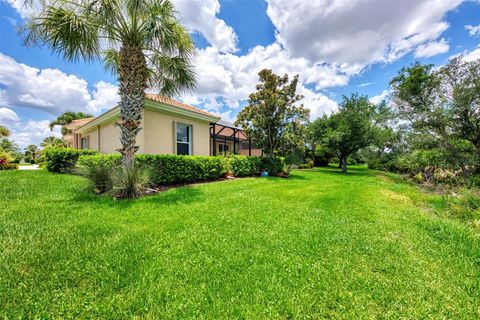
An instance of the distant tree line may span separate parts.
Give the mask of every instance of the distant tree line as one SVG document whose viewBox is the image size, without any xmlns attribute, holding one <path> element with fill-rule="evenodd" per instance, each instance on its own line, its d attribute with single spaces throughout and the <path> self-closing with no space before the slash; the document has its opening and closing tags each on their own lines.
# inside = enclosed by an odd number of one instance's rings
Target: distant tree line
<svg viewBox="0 0 480 320">
<path fill-rule="evenodd" d="M 390 97 L 377 104 L 372 103 L 366 96 L 356 93 L 343 97 L 338 110 L 329 116 L 325 115 L 310 122 L 308 109 L 298 103 L 303 97 L 297 94 L 298 75 L 289 82 L 288 75 L 278 76 L 266 68 L 259 73 L 260 82 L 249 98 L 247 106 L 239 113 L 236 123 L 242 125 L 247 133 L 263 151 L 266 156 L 285 156 L 291 163 L 314 162 L 325 165 L 335 161 L 345 174 L 350 163 L 366 163 L 370 168 L 409 174 L 416 179 L 427 182 L 443 181 L 468 182 L 471 177 L 480 174 L 480 60 L 467 62 L 460 56 L 440 68 L 416 63 L 402 69 L 390 82 Z"/>
</svg>

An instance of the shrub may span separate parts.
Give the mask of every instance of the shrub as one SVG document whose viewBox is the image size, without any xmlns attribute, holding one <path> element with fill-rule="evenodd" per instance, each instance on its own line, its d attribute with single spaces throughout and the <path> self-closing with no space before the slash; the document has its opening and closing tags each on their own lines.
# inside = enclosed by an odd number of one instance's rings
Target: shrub
<svg viewBox="0 0 480 320">
<path fill-rule="evenodd" d="M 112 179 L 113 185 L 113 193 L 116 198 L 125 199 L 135 199 L 140 197 L 144 195 L 146 190 L 150 184 L 151 173 L 149 168 L 141 166 L 136 162 L 133 167 L 129 168 L 125 168 L 124 166 L 115 167 L 113 171 Z"/>
<path fill-rule="evenodd" d="M 95 188 L 98 193 L 103 193 L 112 189 L 113 187 L 113 180 L 114 168 L 117 168 L 120 164 L 121 156 L 116 154 L 112 155 L 106 154 L 102 154 L 100 155 L 83 155 L 79 157 L 77 162 L 78 172 L 82 175 L 89 179 L 93 184 Z"/>
<path fill-rule="evenodd" d="M 138 164 L 151 168 L 152 178 L 153 185 L 164 185 L 182 183 L 201 181 L 216 180 L 224 176 L 227 171 L 227 161 L 224 157 L 198 156 L 166 155 L 137 155 L 135 159 Z"/>
<path fill-rule="evenodd" d="M 282 173 L 285 163 L 285 161 L 283 157 L 263 157 L 261 158 L 260 159 L 260 170 L 264 170 L 268 172 L 270 174 L 269 175 L 273 176 L 279 173 Z"/>
<path fill-rule="evenodd" d="M 229 164 L 229 168 L 232 173 L 235 177 L 239 177 L 252 176 L 257 174 L 260 170 L 260 161 L 261 161 L 259 157 L 252 157 L 248 156 L 235 155 L 228 159 Z"/>
<path fill-rule="evenodd" d="M 3 166 L 8 164 L 12 162 L 13 161 L 13 157 L 7 152 L 0 149 L 0 166 Z"/>
<path fill-rule="evenodd" d="M 0 171 L 3 170 L 13 170 L 18 169 L 18 164 L 16 163 L 7 163 L 3 164 L 0 164 Z"/>
<path fill-rule="evenodd" d="M 193 156 L 165 155 L 154 155 L 140 154 L 135 156 L 135 161 L 140 167 L 148 169 L 151 175 L 151 183 L 154 185 L 165 185 L 192 182 L 212 180 L 216 180 L 224 176 L 227 171 L 227 163 L 225 157 Z M 79 168 L 84 167 L 93 167 L 92 171 L 106 170 L 110 167 L 115 167 L 121 164 L 121 156 L 117 154 L 103 155 L 91 155 L 81 156 L 78 161 Z M 108 181 L 100 179 L 98 182 L 93 181 L 95 185 L 100 184 L 108 184 Z M 98 179 L 103 175 L 98 172 Z"/>
<path fill-rule="evenodd" d="M 45 161 L 45 166 L 48 171 L 53 172 L 60 173 L 71 172 L 75 167 L 76 163 L 78 159 L 81 155 L 93 155 L 98 153 L 94 150 L 80 150 L 69 148 L 47 148 L 44 153 Z"/>
<path fill-rule="evenodd" d="M 299 164 L 298 168 L 301 169 L 306 169 L 313 168 L 314 166 L 314 162 L 312 161 L 307 162 L 302 164 Z"/>
</svg>

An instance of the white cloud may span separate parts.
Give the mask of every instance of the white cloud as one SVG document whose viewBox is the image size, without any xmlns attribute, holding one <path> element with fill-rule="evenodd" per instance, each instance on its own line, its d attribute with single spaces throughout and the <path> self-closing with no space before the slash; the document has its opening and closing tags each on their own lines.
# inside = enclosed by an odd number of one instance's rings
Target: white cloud
<svg viewBox="0 0 480 320">
<path fill-rule="evenodd" d="M 173 2 L 175 7 L 178 11 L 186 26 L 192 31 L 196 31 L 202 34 L 211 45 L 222 52 L 233 52 L 237 51 L 237 37 L 232 27 L 227 25 L 224 20 L 222 20 L 216 17 L 220 10 L 220 4 L 218 0 L 189 1 L 183 0 L 174 0 Z"/>
<path fill-rule="evenodd" d="M 86 109 L 91 112 L 96 113 L 102 110 L 111 108 L 117 105 L 120 100 L 118 93 L 118 87 L 110 83 L 103 81 L 99 81 L 94 85 L 95 89 L 92 93 L 92 98 L 88 103 Z"/>
<path fill-rule="evenodd" d="M 375 84 L 375 82 L 365 82 L 367 83 L 362 83 L 358 86 L 360 87 L 364 87 L 369 86 Z"/>
<path fill-rule="evenodd" d="M 463 60 L 469 62 L 474 61 L 480 59 L 480 44 L 477 48 L 472 51 L 468 53 L 465 53 L 464 57 L 463 55 Z"/>
<path fill-rule="evenodd" d="M 384 90 L 383 92 L 378 95 L 374 96 L 369 99 L 371 103 L 376 104 L 378 104 L 387 98 L 389 94 L 389 92 L 388 90 Z"/>
<path fill-rule="evenodd" d="M 442 20 L 447 12 L 455 8 L 460 4 L 462 0 L 428 1 L 356 1 L 347 0 L 313 1 L 267 0 L 268 4 L 267 12 L 278 32 L 276 36 L 279 42 L 296 57 L 303 57 L 314 63 L 320 61 L 348 65 L 357 64 L 363 66 L 377 62 L 390 62 L 413 50 L 419 45 L 436 40 L 449 26 Z"/>
<path fill-rule="evenodd" d="M 466 25 L 465 28 L 465 29 L 469 31 L 469 35 L 473 37 L 476 36 L 480 36 L 480 24 L 475 26 L 470 25 Z"/>
<path fill-rule="evenodd" d="M 0 110 L 0 123 L 5 124 L 11 122 L 16 122 L 20 121 L 20 119 L 16 113 L 12 110 L 8 108 L 4 107 L 1 107 Z"/>
<path fill-rule="evenodd" d="M 0 92 L 0 104 L 8 106 L 26 107 L 47 112 L 53 115 L 57 115 L 66 111 L 79 111 L 98 112 L 102 110 L 116 105 L 118 98 L 114 92 L 116 88 L 112 85 L 102 81 L 95 84 L 95 91 L 91 94 L 88 89 L 88 84 L 85 80 L 73 75 L 68 75 L 57 69 L 48 68 L 46 69 L 37 69 L 18 62 L 6 55 L 0 53 L 0 85 L 4 87 Z"/>
<path fill-rule="evenodd" d="M 219 102 L 218 97 L 230 109 L 238 109 L 242 102 L 248 99 L 248 95 L 255 90 L 255 86 L 258 82 L 258 72 L 264 68 L 269 68 L 278 74 L 286 73 L 290 75 L 300 74 L 299 91 L 305 95 L 305 105 L 313 110 L 312 115 L 322 114 L 324 108 L 327 113 L 336 108 L 336 103 L 319 91 L 329 87 L 346 85 L 350 76 L 338 66 L 326 64 L 313 65 L 303 58 L 293 58 L 277 43 L 265 47 L 261 46 L 254 47 L 247 55 L 237 56 L 229 53 L 224 54 L 211 47 L 199 50 L 194 64 L 198 79 L 198 85 L 194 93 L 181 97 L 185 102 L 197 105 L 201 104 L 208 110 L 218 114 L 222 113 L 223 103 Z M 314 85 L 316 91 L 305 88 L 308 83 Z M 358 70 L 347 70 L 352 73 Z"/>
<path fill-rule="evenodd" d="M 61 128 L 57 127 L 51 132 L 48 126 L 50 122 L 49 120 L 41 120 L 37 121 L 33 120 L 28 120 L 24 122 L 19 122 L 8 126 L 11 131 L 10 139 L 16 143 L 22 148 L 24 148 L 30 144 L 34 144 L 39 146 L 43 139 L 49 136 L 61 137 L 60 129 Z"/>
<path fill-rule="evenodd" d="M 445 39 L 441 39 L 440 41 L 434 41 L 418 46 L 415 51 L 415 57 L 420 58 L 429 57 L 437 55 L 443 53 L 448 52 L 449 49 L 449 45 Z"/>
<path fill-rule="evenodd" d="M 237 51 L 237 37 L 232 27 L 227 25 L 224 20 L 220 19 L 216 16 L 220 10 L 220 4 L 218 0 L 204 0 L 200 1 L 182 0 L 172 0 L 175 8 L 186 27 L 191 31 L 195 31 L 201 33 L 212 46 L 223 52 L 233 52 Z M 41 7 L 39 0 L 32 0 L 30 6 L 24 6 L 25 0 L 8 0 L 9 3 L 24 19 L 40 11 Z"/>
</svg>

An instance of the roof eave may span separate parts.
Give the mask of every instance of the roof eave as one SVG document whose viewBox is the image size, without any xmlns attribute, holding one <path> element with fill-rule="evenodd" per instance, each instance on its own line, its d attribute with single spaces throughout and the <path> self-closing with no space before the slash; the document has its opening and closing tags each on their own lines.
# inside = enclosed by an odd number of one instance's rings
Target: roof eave
<svg viewBox="0 0 480 320">
<path fill-rule="evenodd" d="M 220 120 L 220 117 L 214 116 L 209 116 L 192 111 L 172 106 L 153 100 L 149 99 L 145 99 L 144 108 L 151 110 L 160 111 L 176 115 L 181 115 L 198 120 L 215 123 Z M 75 134 L 76 133 L 82 133 L 87 132 L 96 127 L 113 121 L 120 116 L 120 110 L 119 105 L 102 114 L 86 124 L 73 130 Z"/>
</svg>

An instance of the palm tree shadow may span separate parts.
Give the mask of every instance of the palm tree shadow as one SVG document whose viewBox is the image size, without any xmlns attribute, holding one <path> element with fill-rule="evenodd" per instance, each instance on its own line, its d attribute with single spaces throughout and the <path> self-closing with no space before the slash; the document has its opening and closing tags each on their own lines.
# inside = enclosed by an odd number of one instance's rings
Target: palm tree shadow
<svg viewBox="0 0 480 320">
<path fill-rule="evenodd" d="M 155 195 L 145 197 L 145 198 L 141 200 L 145 203 L 158 204 L 166 205 L 179 204 L 187 204 L 200 201 L 202 197 L 203 193 L 200 189 L 193 186 L 185 186 L 183 187 L 175 187 L 163 192 L 161 192 Z"/>
</svg>

